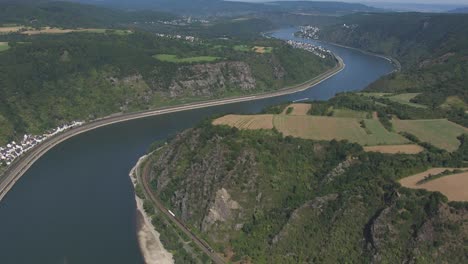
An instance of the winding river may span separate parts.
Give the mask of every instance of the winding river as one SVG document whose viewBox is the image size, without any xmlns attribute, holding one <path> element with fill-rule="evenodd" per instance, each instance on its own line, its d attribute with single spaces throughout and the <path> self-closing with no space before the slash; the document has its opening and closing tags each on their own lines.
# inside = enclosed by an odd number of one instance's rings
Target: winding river
<svg viewBox="0 0 468 264">
<path fill-rule="evenodd" d="M 328 99 L 338 92 L 362 89 L 379 77 L 392 71 L 393 67 L 388 60 L 354 50 L 323 43 L 319 44 L 330 49 L 344 60 L 346 67 L 340 73 L 310 89 L 293 94 L 278 97 L 193 110 L 145 118 L 111 125 L 78 135 L 60 144 L 39 159 L 17 183 L 0 204 L 0 263 L 6 264 L 39 263 L 85 263 L 89 264 L 118 263 L 143 263 L 136 236 L 136 208 L 133 189 L 128 173 L 140 156 L 144 154 L 151 142 L 165 138 L 194 125 L 202 119 L 219 113 L 255 113 L 270 105 L 307 98 L 312 99 Z M 291 36 L 295 29 L 290 28 L 276 31 L 270 34 L 279 39 L 292 39 L 313 42 Z"/>
</svg>

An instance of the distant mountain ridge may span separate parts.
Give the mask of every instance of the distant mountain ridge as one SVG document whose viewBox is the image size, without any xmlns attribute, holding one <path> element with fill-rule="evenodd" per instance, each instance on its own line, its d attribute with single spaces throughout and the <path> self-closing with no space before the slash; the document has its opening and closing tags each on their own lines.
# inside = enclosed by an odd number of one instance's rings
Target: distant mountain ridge
<svg viewBox="0 0 468 264">
<path fill-rule="evenodd" d="M 60 1 L 40 1 L 22 0 L 18 1 L 4 0 L 0 0 L 0 24 L 16 24 L 36 26 L 76 27 L 111 27 L 119 24 L 142 20 L 147 20 L 170 19 L 175 17 L 169 14 L 153 11 L 145 11 L 141 10 L 132 12 L 100 6 L 79 3 Z"/>
<path fill-rule="evenodd" d="M 449 13 L 468 13 L 468 7 L 461 7 L 463 8 L 459 8 L 449 11 Z"/>
<path fill-rule="evenodd" d="M 290 12 L 302 12 L 339 13 L 368 12 L 374 12 L 380 10 L 363 4 L 338 2 L 292 1 L 281 1 L 262 3 L 255 3 L 215 0 L 133 0 L 75 0 L 79 2 L 109 6 L 127 9 L 156 9 L 168 12 L 173 12 L 178 14 L 193 15 L 217 15 L 246 13 L 259 12 L 275 12 L 279 11 Z"/>
</svg>

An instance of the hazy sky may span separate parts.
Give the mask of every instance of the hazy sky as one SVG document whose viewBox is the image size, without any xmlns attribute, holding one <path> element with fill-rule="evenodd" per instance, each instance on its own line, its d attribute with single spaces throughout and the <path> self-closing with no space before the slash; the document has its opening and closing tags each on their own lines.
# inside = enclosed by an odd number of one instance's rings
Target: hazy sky
<svg viewBox="0 0 468 264">
<path fill-rule="evenodd" d="M 363 1 L 357 0 L 318 0 L 321 1 L 334 1 L 349 2 L 353 2 L 357 3 L 364 2 L 386 3 L 409 3 L 428 4 L 453 4 L 468 5 L 468 0 L 409 0 L 411 1 L 405 0 L 361 0 Z M 264 0 L 237 0 L 235 1 L 256 2 L 267 2 Z"/>
</svg>

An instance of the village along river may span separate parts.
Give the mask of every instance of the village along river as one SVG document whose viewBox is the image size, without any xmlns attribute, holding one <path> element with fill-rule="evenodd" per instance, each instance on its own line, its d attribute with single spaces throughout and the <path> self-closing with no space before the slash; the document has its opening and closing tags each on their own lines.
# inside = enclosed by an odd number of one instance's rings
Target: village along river
<svg viewBox="0 0 468 264">
<path fill-rule="evenodd" d="M 136 208 L 133 189 L 128 173 L 153 141 L 163 139 L 180 131 L 195 125 L 201 120 L 214 114 L 229 113 L 255 113 L 270 105 L 306 98 L 313 99 L 327 99 L 339 92 L 363 89 L 370 83 L 379 77 L 392 71 L 393 67 L 388 60 L 350 49 L 319 43 L 324 47 L 329 49 L 342 58 L 346 65 L 345 69 L 331 78 L 308 90 L 279 97 L 192 110 L 135 120 L 107 126 L 74 137 L 58 145 L 38 160 L 17 183 L 0 204 L 0 264 L 43 263 L 84 263 L 88 264 L 119 263 L 144 263 L 138 247 L 136 233 Z M 282 39 L 292 39 L 310 42 L 314 41 L 292 37 L 293 28 L 272 32 L 272 36 Z"/>
</svg>

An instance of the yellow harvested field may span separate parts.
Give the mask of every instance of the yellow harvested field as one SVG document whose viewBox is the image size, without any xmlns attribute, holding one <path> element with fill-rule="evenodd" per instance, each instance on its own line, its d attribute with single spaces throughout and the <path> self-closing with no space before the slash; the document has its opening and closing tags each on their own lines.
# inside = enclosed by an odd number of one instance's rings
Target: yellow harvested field
<svg viewBox="0 0 468 264">
<path fill-rule="evenodd" d="M 451 201 L 468 201 L 468 172 L 464 172 L 451 175 L 448 175 L 420 184 L 417 183 L 422 180 L 426 177 L 430 175 L 436 175 L 441 173 L 447 170 L 453 170 L 453 168 L 434 168 L 424 172 L 411 176 L 405 178 L 399 181 L 401 185 L 408 188 L 417 189 L 424 189 L 430 191 L 436 191 L 440 192 L 446 196 Z M 468 168 L 464 168 L 463 170 L 467 170 Z"/>
<path fill-rule="evenodd" d="M 228 115 L 217 119 L 213 121 L 213 125 L 226 125 L 243 129 L 271 129 L 275 128 L 285 136 L 290 136 L 315 140 L 346 140 L 366 146 L 389 145 L 402 145 L 411 143 L 407 139 L 395 133 L 387 131 L 378 120 L 353 118 L 343 118 L 323 116 L 297 115 L 282 114 L 276 115 L 271 115 Z M 301 113 L 305 113 L 304 108 Z"/>
<path fill-rule="evenodd" d="M 255 46 L 253 47 L 255 48 L 253 48 L 255 52 L 260 53 L 265 53 L 265 47 Z"/>
<path fill-rule="evenodd" d="M 376 120 L 365 120 L 366 126 L 365 130 L 361 125 L 362 119 L 354 118 L 343 118 L 323 116 L 276 115 L 273 120 L 274 125 L 277 130 L 283 133 L 284 136 L 290 136 L 316 140 L 346 140 L 360 144 L 364 146 L 387 145 L 399 145 L 408 143 L 408 140 L 395 133 L 389 132 L 383 127 L 381 123 Z"/>
<path fill-rule="evenodd" d="M 237 128 L 242 129 L 273 129 L 273 115 L 266 114 L 264 115 L 227 115 L 220 118 L 214 120 L 213 123 L 215 125 L 226 125 Z"/>
<path fill-rule="evenodd" d="M 274 117 L 274 126 L 285 136 L 289 136 L 319 140 L 331 140 L 335 139 L 340 140 L 348 139 L 353 136 L 358 137 L 366 132 L 360 127 L 359 120 L 347 118 L 339 118 L 320 116 L 299 116 L 279 115 Z"/>
<path fill-rule="evenodd" d="M 255 46 L 252 49 L 254 52 L 262 54 L 267 53 L 271 53 L 272 49 L 272 47 Z"/>
<path fill-rule="evenodd" d="M 289 113 L 289 115 L 307 115 L 308 112 L 311 108 L 311 104 L 301 103 L 294 103 L 296 104 L 291 104 L 287 107 L 284 110 L 282 114 L 287 114 L 288 108 L 292 108 L 293 109 L 292 112 Z"/>
<path fill-rule="evenodd" d="M 417 154 L 423 151 L 425 149 L 421 147 L 421 146 L 413 144 L 410 144 L 406 145 L 392 145 L 372 146 L 363 147 L 366 152 L 376 152 L 388 154 L 399 154 L 397 153 L 406 154 Z"/>
<path fill-rule="evenodd" d="M 0 27 L 0 33 L 8 33 L 17 32 L 23 28 L 24 27 L 19 26 L 16 26 L 12 27 Z"/>
</svg>

